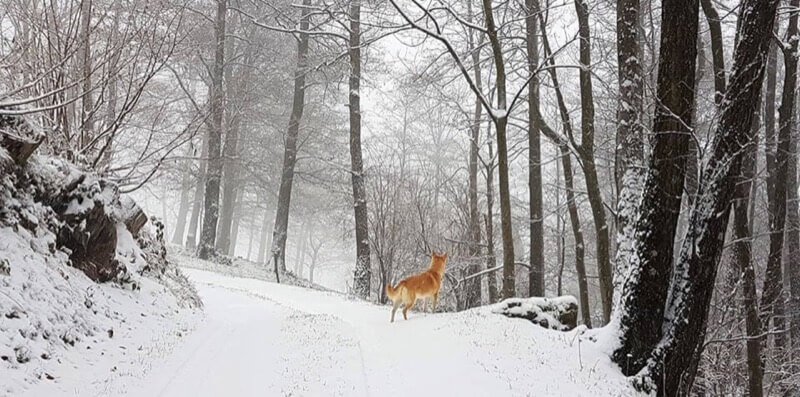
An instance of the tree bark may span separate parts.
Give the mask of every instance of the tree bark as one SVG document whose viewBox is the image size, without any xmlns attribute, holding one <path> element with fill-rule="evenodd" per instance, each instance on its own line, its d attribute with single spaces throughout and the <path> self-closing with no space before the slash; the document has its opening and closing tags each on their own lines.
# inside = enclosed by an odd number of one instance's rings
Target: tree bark
<svg viewBox="0 0 800 397">
<path fill-rule="evenodd" d="M 478 190 L 477 183 L 479 146 L 482 106 L 480 99 L 476 95 L 474 103 L 473 119 L 471 129 L 469 163 L 469 179 L 468 186 L 469 194 L 468 198 L 469 204 L 469 230 L 470 240 L 469 251 L 471 259 L 474 263 L 469 266 L 468 274 L 476 274 L 480 269 L 479 258 L 481 254 L 480 243 L 481 238 L 480 217 L 478 206 Z M 464 303 L 467 308 L 478 307 L 481 303 L 481 285 L 480 278 L 475 277 L 464 287 L 466 291 L 466 298 Z M 470 31 L 469 38 L 469 46 L 472 58 L 474 78 L 478 91 L 482 91 L 482 76 L 480 62 L 480 52 L 476 47 L 472 29 Z M 472 0 L 467 0 L 467 6 L 470 20 L 473 20 Z M 477 45 L 482 44 L 484 35 L 481 35 Z"/>
<path fill-rule="evenodd" d="M 297 157 L 297 141 L 304 108 L 308 50 L 309 46 L 309 38 L 307 33 L 301 33 L 309 29 L 310 12 L 308 6 L 310 6 L 310 0 L 303 0 L 304 7 L 300 21 L 300 31 L 297 50 L 297 62 L 295 74 L 292 109 L 285 141 L 283 163 L 277 206 L 272 236 L 271 258 L 276 262 L 272 264 L 282 271 L 286 271 L 285 258 L 286 254 L 286 242 L 288 235 L 289 215 L 291 206 L 291 199 L 295 166 Z"/>
<path fill-rule="evenodd" d="M 761 323 L 767 330 L 771 319 L 776 330 L 781 332 L 785 327 L 782 306 L 777 302 L 781 297 L 783 286 L 783 276 L 782 272 L 783 260 L 784 238 L 789 237 L 786 229 L 788 189 L 787 185 L 791 183 L 789 171 L 791 152 L 792 131 L 795 118 L 795 94 L 797 86 L 797 53 L 798 15 L 796 11 L 800 4 L 800 0 L 791 0 L 790 5 L 791 12 L 787 29 L 787 39 L 790 47 L 783 52 L 785 70 L 781 103 L 779 108 L 778 133 L 774 156 L 774 167 L 767 170 L 770 177 L 768 188 L 773 191 L 770 215 L 770 247 L 761 302 Z M 776 348 L 781 349 L 785 344 L 785 335 L 780 332 L 774 336 Z"/>
<path fill-rule="evenodd" d="M 80 149 L 84 149 L 93 141 L 94 121 L 94 105 L 92 89 L 91 34 L 91 17 L 93 5 L 93 0 L 81 0 L 81 31 L 80 35 L 81 45 L 81 71 L 82 75 L 81 124 Z"/>
<path fill-rule="evenodd" d="M 245 191 L 244 186 L 241 187 L 236 194 L 236 199 L 233 205 L 232 224 L 230 234 L 230 243 L 226 253 L 230 256 L 235 257 L 235 253 L 240 229 L 240 224 L 242 216 L 242 209 Z"/>
<path fill-rule="evenodd" d="M 183 174 L 181 178 L 181 192 L 178 212 L 175 229 L 173 234 L 172 243 L 176 245 L 181 245 L 186 227 L 186 220 L 190 203 L 189 202 L 189 194 L 191 190 L 191 177 L 188 167 L 181 170 Z M 187 149 L 188 155 L 191 155 L 191 147 Z"/>
<path fill-rule="evenodd" d="M 657 90 L 657 104 L 653 128 L 653 147 L 632 244 L 629 256 L 616 256 L 622 267 L 630 266 L 622 289 L 618 317 L 621 333 L 619 346 L 611 356 L 626 375 L 636 374 L 644 367 L 651 351 L 661 339 L 664 308 L 672 272 L 674 238 L 681 205 L 690 129 L 693 123 L 692 108 L 694 93 L 699 8 L 697 0 L 679 0 L 663 4 Z"/>
<path fill-rule="evenodd" d="M 494 269 L 496 266 L 496 261 L 494 239 L 494 193 L 493 176 L 495 167 L 494 160 L 494 152 L 491 138 L 489 137 L 489 133 L 487 130 L 487 141 L 489 162 L 486 166 L 487 205 L 487 212 L 485 220 L 486 225 L 487 257 L 487 269 Z M 499 301 L 499 293 L 497 285 L 497 279 L 493 271 L 487 274 L 488 280 L 487 284 L 488 286 L 489 304 Z"/>
<path fill-rule="evenodd" d="M 658 395 L 673 396 L 690 394 L 703 348 L 709 307 L 718 265 L 724 244 L 736 179 L 741 174 L 744 155 L 753 143 L 753 121 L 758 107 L 770 42 L 761 38 L 771 35 L 776 12 L 778 0 L 745 0 L 742 4 L 740 39 L 733 58 L 734 62 L 729 86 L 714 137 L 711 156 L 704 167 L 698 200 L 691 214 L 690 227 L 684 240 L 671 283 L 663 323 L 664 337 L 650 355 L 649 376 L 658 389 Z"/>
<path fill-rule="evenodd" d="M 629 170 L 639 172 L 644 160 L 642 126 L 640 115 L 643 109 L 643 88 L 641 55 L 639 47 L 638 28 L 640 9 L 639 0 L 617 0 L 617 47 L 619 98 L 617 114 L 617 126 L 615 168 L 615 178 L 620 198 L 622 195 L 624 174 Z M 630 204 L 620 200 L 617 205 L 619 214 L 617 222 L 617 229 L 621 231 L 633 219 L 623 218 L 635 209 L 626 211 Z"/>
<path fill-rule="evenodd" d="M 543 206 L 540 138 L 537 120 L 537 110 L 539 106 L 539 83 L 537 77 L 533 77 L 528 86 L 529 101 L 528 110 L 528 138 L 529 154 L 528 158 L 529 178 L 529 220 L 530 232 L 529 236 L 530 260 L 530 267 L 528 276 L 529 288 L 528 296 L 545 296 L 544 273 Z M 526 0 L 527 14 L 526 18 L 527 50 L 527 57 L 529 72 L 532 76 L 538 73 L 539 61 L 538 36 L 537 27 L 539 7 L 538 0 Z"/>
<path fill-rule="evenodd" d="M 363 299 L 368 299 L 370 295 L 371 274 L 367 200 L 364 177 L 361 142 L 361 118 L 360 95 L 361 65 L 361 27 L 360 23 L 361 11 L 361 0 L 350 0 L 349 57 L 350 66 L 349 85 L 350 152 L 351 158 L 351 175 L 353 191 L 356 243 L 356 262 L 354 274 L 354 289 L 355 295 Z"/>
<path fill-rule="evenodd" d="M 618 291 L 627 268 L 622 264 L 628 262 L 618 256 L 629 256 L 635 228 L 634 223 L 641 195 L 644 176 L 644 141 L 642 116 L 643 110 L 643 76 L 639 32 L 640 4 L 639 0 L 617 0 L 617 46 L 619 97 L 617 116 L 617 128 L 615 158 L 615 181 L 618 194 L 616 207 L 617 255 L 615 262 L 613 283 Z"/>
<path fill-rule="evenodd" d="M 796 349 L 800 348 L 800 232 L 800 214 L 798 191 L 798 138 L 796 128 L 797 97 L 792 100 L 792 119 L 790 123 L 791 132 L 788 156 L 787 177 L 787 205 L 785 242 L 786 246 L 784 263 L 787 274 L 784 280 L 784 288 L 789 289 L 789 299 L 787 303 L 787 318 L 790 322 L 790 335 L 791 345 Z M 789 31 L 787 35 L 790 39 L 790 48 L 786 56 L 791 58 L 792 67 L 787 62 L 787 70 L 791 70 L 795 76 L 795 85 L 797 78 L 797 69 L 798 32 L 797 21 L 798 17 L 797 10 L 800 5 L 800 1 L 793 0 L 790 4 L 791 15 Z M 800 351 L 795 351 L 795 357 L 800 361 Z M 795 390 L 800 389 L 799 385 Z"/>
<path fill-rule="evenodd" d="M 609 322 L 612 308 L 613 288 L 609 251 L 610 247 L 609 234 L 603 200 L 598 179 L 594 155 L 594 113 L 593 92 L 591 78 L 591 53 L 588 4 L 583 0 L 575 0 L 575 5 L 578 18 L 580 42 L 580 62 L 581 66 L 579 74 L 581 93 L 581 122 L 582 138 L 579 152 L 582 158 L 589 201 L 594 219 L 596 235 L 596 255 L 604 321 Z"/>
<path fill-rule="evenodd" d="M 495 70 L 495 77 L 499 115 L 492 115 L 496 130 L 499 180 L 499 192 L 501 216 L 501 232 L 503 243 L 503 280 L 502 295 L 504 299 L 516 296 L 515 279 L 515 262 L 513 238 L 508 169 L 507 126 L 508 120 L 506 90 L 506 75 L 502 49 L 494 19 L 492 4 L 491 0 L 482 0 L 486 29 L 492 51 Z"/>
<path fill-rule="evenodd" d="M 192 212 L 190 217 L 189 228 L 187 234 L 185 246 L 189 249 L 194 250 L 196 247 L 198 226 L 201 209 L 203 204 L 205 176 L 206 172 L 206 164 L 207 150 L 206 140 L 202 138 L 201 145 L 201 153 L 198 159 L 198 174 L 196 178 L 195 189 L 193 194 L 192 207 Z"/>
<path fill-rule="evenodd" d="M 745 318 L 745 327 L 748 338 L 746 342 L 746 358 L 748 370 L 749 387 L 748 392 L 750 397 L 759 397 L 763 395 L 761 358 L 761 345 L 757 336 L 761 333 L 759 317 L 754 267 L 752 261 L 752 214 L 749 214 L 753 180 L 755 176 L 756 158 L 755 158 L 757 147 L 753 145 L 747 149 L 743 161 L 741 174 L 737 179 L 733 202 L 734 222 L 733 234 L 734 244 L 733 248 L 738 272 L 742 277 L 743 310 Z M 753 134 L 757 134 L 758 128 L 758 123 L 754 123 Z"/>
<path fill-rule="evenodd" d="M 257 263 L 263 264 L 267 264 L 267 259 L 266 255 L 267 251 L 267 247 L 270 245 L 268 241 L 268 234 L 269 226 L 268 222 L 270 217 L 270 212 L 265 209 L 263 219 L 259 241 L 259 250 L 257 259 Z"/>
<path fill-rule="evenodd" d="M 724 49 L 721 28 L 721 20 L 712 0 L 701 0 L 700 2 L 708 24 L 711 41 L 712 55 L 712 61 L 714 72 L 715 104 L 719 105 L 724 96 L 726 88 L 726 75 L 724 63 Z"/>
<path fill-rule="evenodd" d="M 227 8 L 227 0 L 217 0 L 217 12 L 215 22 L 215 60 L 212 73 L 211 102 L 210 110 L 211 116 L 211 124 L 208 130 L 208 167 L 206 175 L 204 204 L 205 210 L 200 240 L 198 250 L 198 256 L 202 259 L 209 259 L 214 253 L 219 207 L 220 180 L 222 171 L 222 161 L 220 156 L 223 120 L 224 106 L 223 80 L 225 57 L 225 27 Z"/>
</svg>

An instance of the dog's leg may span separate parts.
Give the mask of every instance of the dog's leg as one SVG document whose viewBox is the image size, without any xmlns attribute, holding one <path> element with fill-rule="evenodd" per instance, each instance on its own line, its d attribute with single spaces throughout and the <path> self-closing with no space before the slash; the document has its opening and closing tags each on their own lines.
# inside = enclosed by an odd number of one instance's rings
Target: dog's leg
<svg viewBox="0 0 800 397">
<path fill-rule="evenodd" d="M 405 306 L 403 310 L 403 315 L 405 320 L 407 320 L 407 314 L 408 310 L 412 308 L 414 305 L 416 301 L 416 298 L 412 296 L 411 303 L 406 305 Z"/>
<path fill-rule="evenodd" d="M 399 301 L 393 301 L 393 307 L 391 317 L 391 322 L 394 322 L 395 317 L 395 313 L 399 307 Z"/>
<path fill-rule="evenodd" d="M 434 293 L 433 298 L 433 312 L 436 312 L 436 309 L 438 305 L 438 297 L 439 293 L 438 291 Z"/>
</svg>

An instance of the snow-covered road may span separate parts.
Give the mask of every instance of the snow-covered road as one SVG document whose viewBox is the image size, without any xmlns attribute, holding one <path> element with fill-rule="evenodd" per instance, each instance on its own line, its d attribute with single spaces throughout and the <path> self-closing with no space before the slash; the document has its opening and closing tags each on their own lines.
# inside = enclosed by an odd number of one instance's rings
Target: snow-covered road
<svg viewBox="0 0 800 397">
<path fill-rule="evenodd" d="M 146 378 L 131 383 L 128 394 L 134 396 L 342 396 L 447 395 L 470 396 L 500 395 L 595 396 L 628 394 L 626 382 L 608 364 L 605 357 L 584 344 L 581 356 L 576 334 L 546 331 L 521 320 L 514 320 L 480 311 L 451 314 L 414 313 L 408 321 L 389 322 L 390 308 L 349 300 L 341 295 L 187 269 L 188 276 L 195 282 L 206 305 L 206 319 L 166 357 L 156 359 Z"/>
</svg>

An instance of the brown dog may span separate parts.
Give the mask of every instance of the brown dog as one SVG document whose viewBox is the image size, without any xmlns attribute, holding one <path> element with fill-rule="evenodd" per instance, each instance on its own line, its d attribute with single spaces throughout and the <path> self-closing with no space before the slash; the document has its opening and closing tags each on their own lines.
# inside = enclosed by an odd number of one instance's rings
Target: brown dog
<svg viewBox="0 0 800 397">
<path fill-rule="evenodd" d="M 387 285 L 386 290 L 387 295 L 393 302 L 393 306 L 391 322 L 394 321 L 395 313 L 401 303 L 403 305 L 403 316 L 407 321 L 407 311 L 414 306 L 417 300 L 430 297 L 433 299 L 433 310 L 435 311 L 442 279 L 445 271 L 445 265 L 447 258 L 447 253 L 439 254 L 434 251 L 432 254 L 430 268 L 425 272 L 411 276 L 401 281 L 394 287 Z"/>
</svg>

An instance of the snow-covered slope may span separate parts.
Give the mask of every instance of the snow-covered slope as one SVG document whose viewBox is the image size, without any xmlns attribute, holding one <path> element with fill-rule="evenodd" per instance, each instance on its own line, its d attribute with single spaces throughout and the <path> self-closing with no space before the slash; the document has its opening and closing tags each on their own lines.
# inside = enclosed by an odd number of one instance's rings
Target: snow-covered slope
<svg viewBox="0 0 800 397">
<path fill-rule="evenodd" d="M 101 390 L 116 377 L 129 373 L 142 373 L 142 365 L 152 355 L 172 345 L 195 324 L 200 313 L 190 308 L 199 306 L 200 302 L 192 286 L 174 265 L 166 261 L 161 238 L 162 227 L 152 220 L 133 237 L 123 222 L 118 193 L 113 185 L 103 183 L 96 175 L 79 170 L 67 162 L 54 158 L 34 156 L 23 166 L 14 166 L 0 173 L 0 396 L 16 396 L 31 393 L 36 396 L 67 395 L 86 395 L 78 390 Z M 92 227 L 97 218 L 85 218 L 70 225 L 63 214 L 76 217 L 93 207 L 102 202 L 110 230 L 114 235 L 104 235 L 111 270 L 119 271 L 102 284 L 87 277 L 86 269 L 99 267 L 91 253 L 101 251 L 93 239 L 99 235 Z M 73 253 L 63 242 L 66 233 L 79 237 L 90 265 L 82 270 L 75 268 Z M 66 183 L 77 179 L 86 199 L 63 198 Z M 55 208 L 61 205 L 66 208 L 60 215 Z"/>
<path fill-rule="evenodd" d="M 408 321 L 389 322 L 390 308 L 353 300 L 339 294 L 192 269 L 183 270 L 196 285 L 205 305 L 205 318 L 186 336 L 179 324 L 162 318 L 143 317 L 125 334 L 92 346 L 92 350 L 71 356 L 54 381 L 36 383 L 15 396 L 187 396 L 401 396 L 639 396 L 604 354 L 580 329 L 568 332 L 549 331 L 524 320 L 507 318 L 491 312 L 489 307 L 458 313 L 411 313 Z M 130 307 L 131 312 L 147 307 L 144 301 L 141 306 Z M 191 318 L 183 318 L 184 323 L 191 327 Z"/>
</svg>

